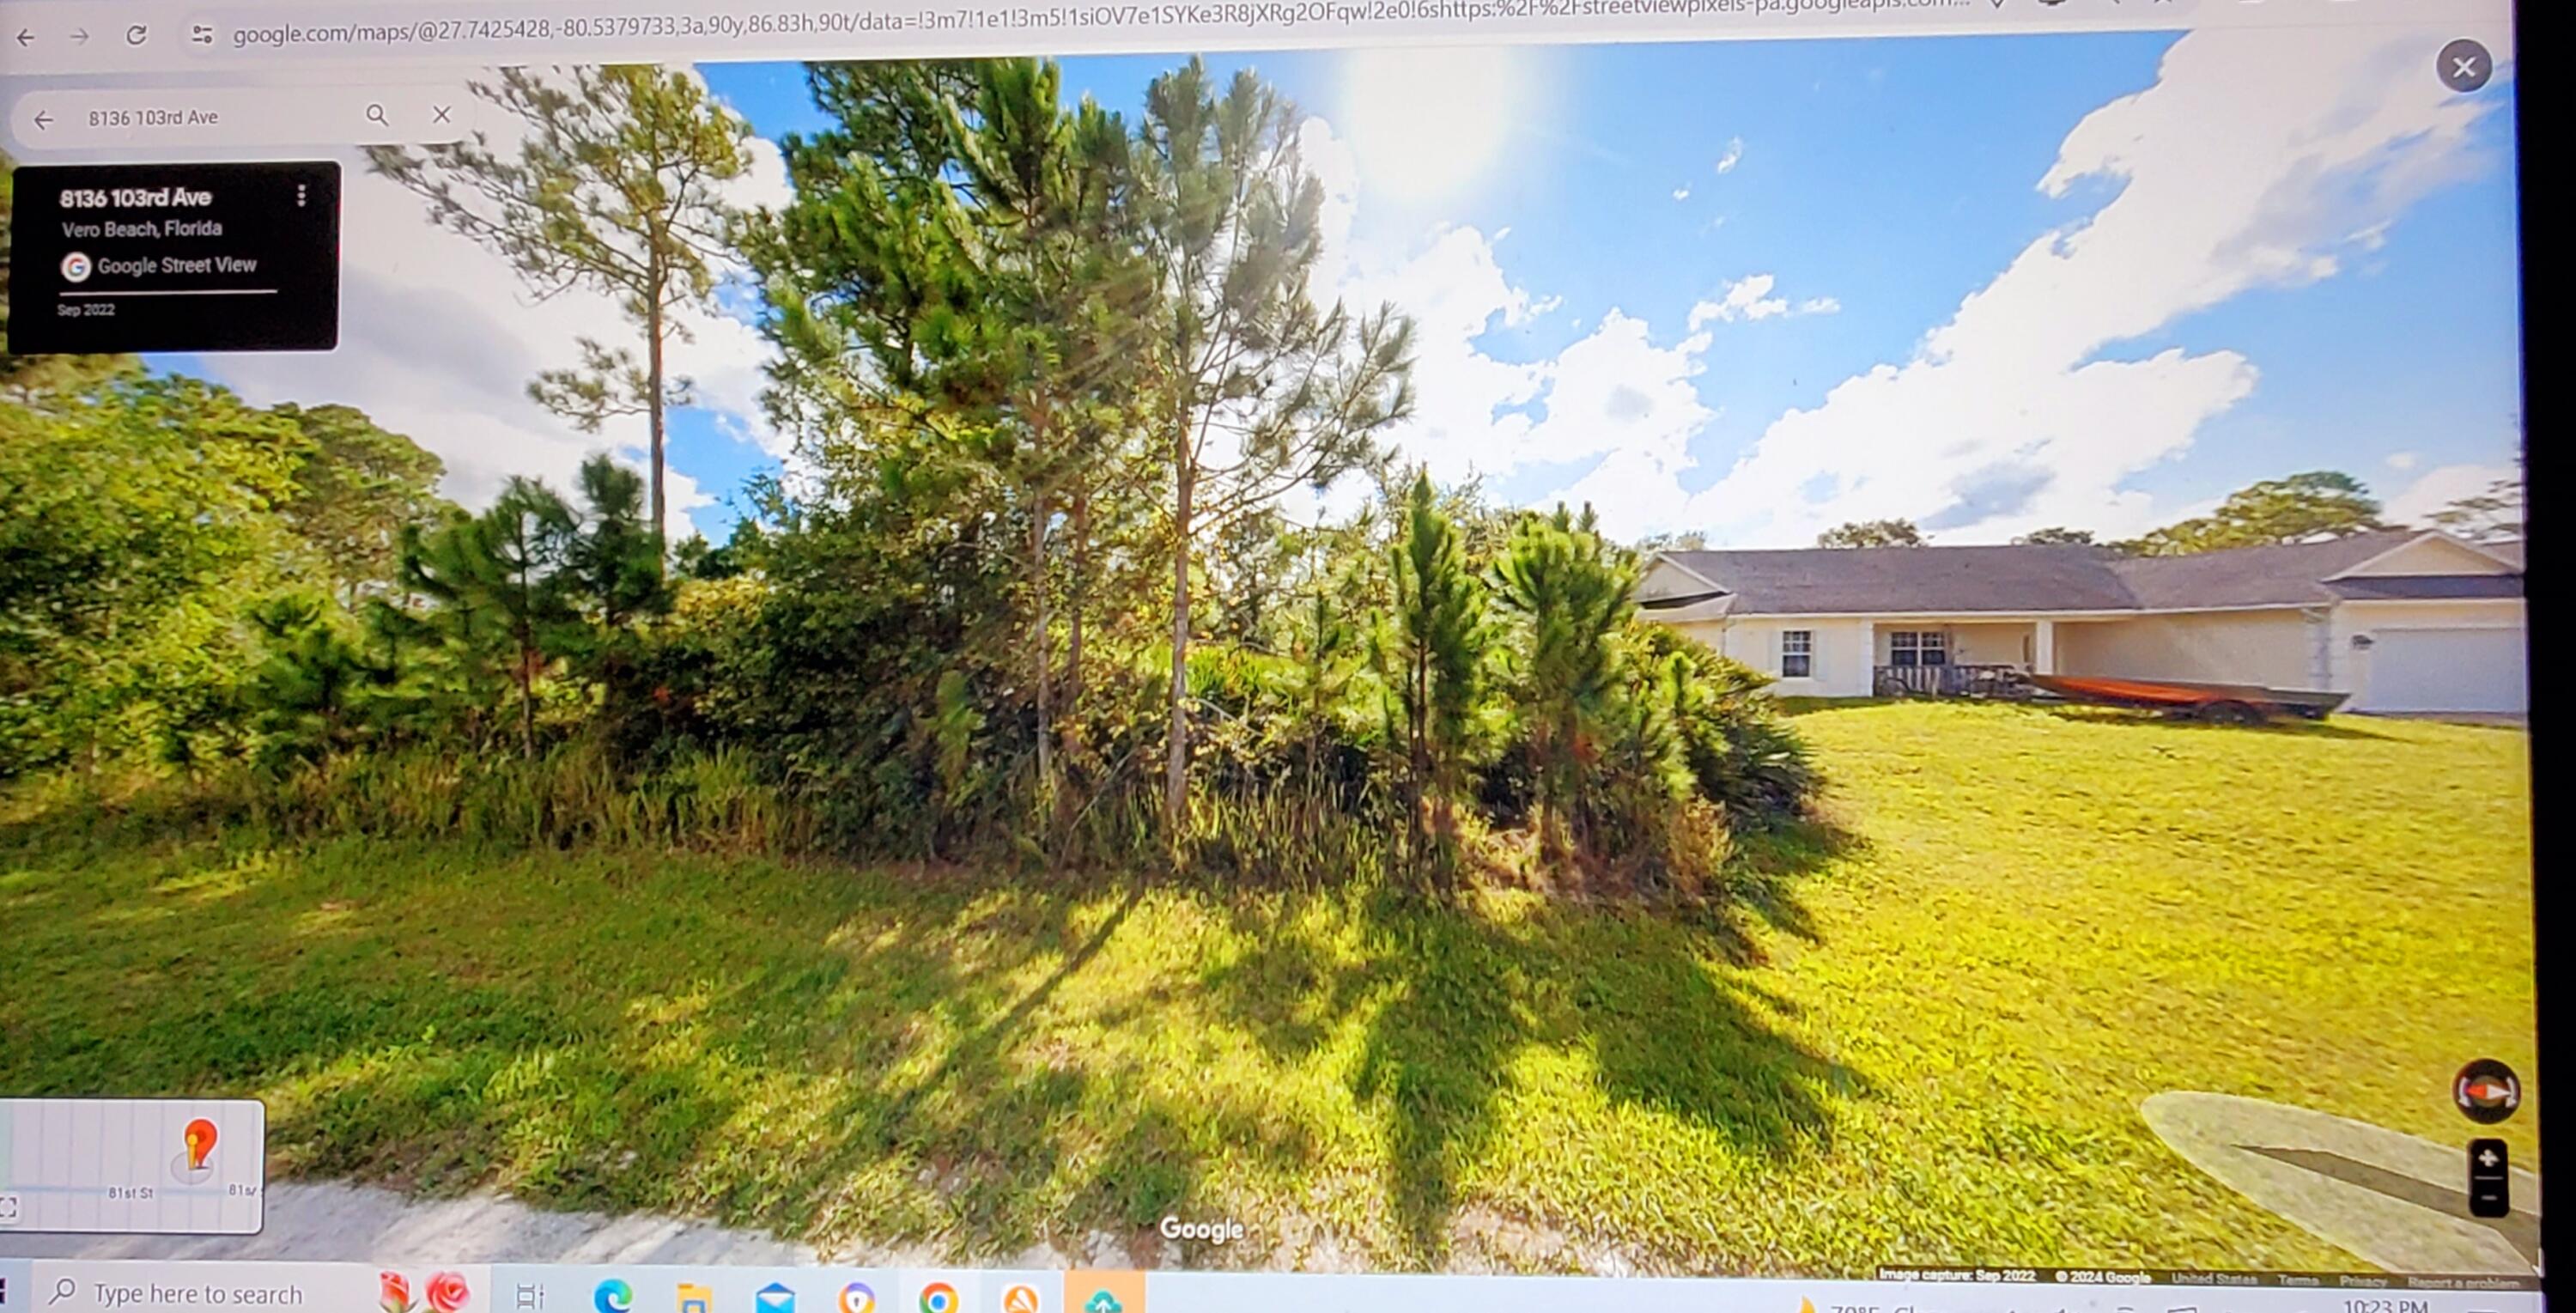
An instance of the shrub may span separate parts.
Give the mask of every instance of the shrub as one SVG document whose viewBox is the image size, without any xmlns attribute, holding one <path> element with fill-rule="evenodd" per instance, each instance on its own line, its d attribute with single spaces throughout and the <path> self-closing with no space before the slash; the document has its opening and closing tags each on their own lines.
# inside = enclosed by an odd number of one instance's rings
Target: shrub
<svg viewBox="0 0 2576 1313">
<path fill-rule="evenodd" d="M 1770 677 L 1714 652 L 1668 627 L 1641 623 L 1629 632 L 1634 649 L 1648 659 L 1682 668 L 1675 710 L 1684 758 L 1701 796 L 1724 808 L 1733 826 L 1767 826 L 1803 815 L 1823 782 L 1806 744 L 1781 717 L 1766 693 Z"/>
</svg>

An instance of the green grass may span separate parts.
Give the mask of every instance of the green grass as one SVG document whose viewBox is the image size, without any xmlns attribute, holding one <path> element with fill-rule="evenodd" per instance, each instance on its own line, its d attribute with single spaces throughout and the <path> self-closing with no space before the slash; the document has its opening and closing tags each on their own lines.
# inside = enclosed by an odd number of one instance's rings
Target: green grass
<svg viewBox="0 0 2576 1313">
<path fill-rule="evenodd" d="M 1843 834 L 1768 844 L 1771 878 L 1734 920 L 1567 906 L 1507 895 L 1444 912 L 1370 895 L 1242 897 L 685 855 L 511 852 L 354 839 L 272 850 L 241 839 L 137 843 L 47 827 L 0 835 L 0 912 L 15 973 L 0 992 L 0 1089 L 15 1094 L 236 1093 L 268 1100 L 273 1172 L 380 1180 L 432 1193 L 495 1185 L 550 1206 L 700 1212 L 825 1245 L 920 1242 L 969 1258 L 1110 1231 L 1139 1244 L 1165 1211 L 1242 1219 L 1255 1243 L 1166 1262 L 1552 1268 L 1617 1260 L 1650 1270 L 1863 1273 L 1882 1261 L 2340 1268 L 2353 1260 L 2233 1195 L 2163 1150 L 2135 1111 L 2156 1090 L 2213 1089 L 2324 1109 L 2447 1141 L 2465 1133 L 2444 1082 L 2470 1056 L 2533 1067 L 2526 740 L 2517 731 L 2362 721 L 2251 731 L 1999 706 L 1889 705 L 1813 711 L 1797 717 L 1835 781 L 1829 811 Z M 2536 1156 L 2533 1107 L 2512 1127 L 2519 1154 Z"/>
</svg>

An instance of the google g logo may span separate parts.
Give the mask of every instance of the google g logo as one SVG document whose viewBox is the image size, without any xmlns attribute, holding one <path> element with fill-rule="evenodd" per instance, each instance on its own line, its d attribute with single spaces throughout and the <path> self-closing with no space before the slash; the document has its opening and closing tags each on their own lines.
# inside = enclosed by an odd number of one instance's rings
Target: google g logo
<svg viewBox="0 0 2576 1313">
<path fill-rule="evenodd" d="M 923 1288 L 919 1301 L 920 1313 L 957 1313 L 958 1301 L 953 1287 L 943 1282 L 933 1282 Z"/>
<path fill-rule="evenodd" d="M 630 1285 L 621 1279 L 611 1278 L 600 1283 L 594 1290 L 594 1307 L 597 1313 L 630 1313 L 633 1302 L 633 1294 Z"/>
</svg>

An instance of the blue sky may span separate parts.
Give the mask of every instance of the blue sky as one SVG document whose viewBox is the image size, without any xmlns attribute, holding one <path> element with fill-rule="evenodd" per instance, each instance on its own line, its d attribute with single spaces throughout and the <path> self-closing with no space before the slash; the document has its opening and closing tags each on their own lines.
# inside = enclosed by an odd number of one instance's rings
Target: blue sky
<svg viewBox="0 0 2576 1313">
<path fill-rule="evenodd" d="M 1336 197 L 1326 281 L 1351 300 L 1392 299 L 1422 322 L 1421 411 L 1397 440 L 1444 479 L 1476 475 L 1514 502 L 1591 499 L 1618 531 L 1700 530 L 1723 542 L 1785 546 L 1844 519 L 1907 514 L 1948 542 L 1995 541 L 2045 522 L 2127 533 L 2195 512 L 2245 482 L 2318 467 L 2352 471 L 2403 512 L 2417 513 L 2511 470 L 2520 434 L 2509 76 L 2464 99 L 2435 84 L 2431 55 L 2453 32 L 2372 30 L 1633 45 L 1212 57 L 1220 72 L 1250 65 L 1310 114 L 1307 154 Z M 557 321 L 617 341 L 613 318 L 527 303 L 453 238 L 420 235 L 376 182 L 353 188 L 343 351 L 335 356 L 202 362 L 253 393 L 362 403 L 446 455 L 469 499 L 510 468 L 552 473 L 607 440 L 632 454 L 641 435 L 577 436 L 510 400 L 537 366 L 572 354 Z M 790 443 L 758 418 L 758 335 L 719 319 L 680 358 L 706 380 L 707 406 L 675 417 L 671 460 L 695 525 L 721 537 L 738 490 Z M 702 65 L 706 81 L 766 139 L 822 126 L 797 65 Z M 1133 117 L 1147 82 L 1179 56 L 1066 60 L 1067 87 Z M 459 322 L 429 341 L 424 317 Z"/>
<path fill-rule="evenodd" d="M 1442 229 L 1475 229 L 1507 283 L 1554 307 L 1511 324 L 1498 314 L 1471 343 L 1496 362 L 1547 362 L 1615 312 L 1645 322 L 1647 343 L 1670 349 L 1688 337 L 1692 308 L 1759 274 L 1793 307 L 1829 298 L 1834 310 L 1715 323 L 1687 383 L 1709 414 L 1686 440 L 1672 483 L 1685 496 L 1710 491 L 1786 411 L 1819 408 L 1836 385 L 1879 364 L 1899 364 L 2038 236 L 2079 224 L 2122 192 L 2122 179 L 2091 177 L 2052 197 L 2037 187 L 2079 121 L 2114 100 L 2155 87 L 2173 35 L 1528 48 L 1461 65 L 1450 82 L 1507 82 L 1501 91 L 1470 90 L 1474 113 L 1501 119 L 1482 164 L 1429 195 L 1375 195 L 1366 137 L 1405 98 L 1369 89 L 1418 66 L 1324 51 L 1214 58 L 1219 71 L 1252 66 L 1360 153 L 1350 248 L 1401 262 Z M 2250 392 L 2192 427 L 2188 445 L 2119 479 L 2117 487 L 2144 495 L 2146 516 L 2194 508 L 2246 482 L 2309 468 L 2348 468 L 2393 500 L 2432 469 L 2509 467 L 2518 431 L 2513 197 L 2506 81 L 2466 130 L 2454 176 L 2395 207 L 2369 250 L 2344 254 L 2334 275 L 2242 291 L 2100 348 L 2103 359 L 2233 351 L 2260 373 Z M 796 66 L 709 66 L 701 72 L 765 136 L 820 127 Z M 1582 481 L 1608 458 L 1590 451 L 1477 467 L 1500 496 L 1538 503 L 1576 488 L 1597 497 L 1616 480 Z M 1169 57 L 1067 60 L 1067 89 L 1131 114 Z M 695 442 L 687 452 L 711 487 L 751 466 L 743 443 Z M 1917 512 L 1979 538 L 1974 498 Z M 1638 522 L 1629 527 L 1720 529 L 1710 522 Z"/>
</svg>

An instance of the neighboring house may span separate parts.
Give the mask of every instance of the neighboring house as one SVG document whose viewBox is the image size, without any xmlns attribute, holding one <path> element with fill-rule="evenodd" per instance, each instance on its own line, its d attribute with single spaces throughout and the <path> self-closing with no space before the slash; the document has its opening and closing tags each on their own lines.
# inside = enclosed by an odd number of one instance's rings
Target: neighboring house
<svg viewBox="0 0 2576 1313">
<path fill-rule="evenodd" d="M 1971 691 L 2002 668 L 2038 673 L 2181 679 L 2350 692 L 2350 711 L 2519 714 L 2528 705 L 2521 546 L 2471 544 L 2434 531 L 2398 530 L 2312 543 L 2135 559 L 2096 547 L 2054 545 L 1664 552 L 1655 557 L 1639 586 L 1642 612 L 1776 678 L 1782 695 L 1835 697 Z"/>
</svg>

